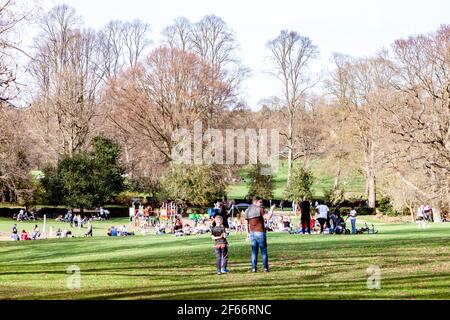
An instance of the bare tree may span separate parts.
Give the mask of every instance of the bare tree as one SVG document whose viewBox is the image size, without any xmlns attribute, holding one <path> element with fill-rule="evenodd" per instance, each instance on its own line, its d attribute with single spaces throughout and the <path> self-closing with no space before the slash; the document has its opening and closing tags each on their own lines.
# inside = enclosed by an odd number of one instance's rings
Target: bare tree
<svg viewBox="0 0 450 320">
<path fill-rule="evenodd" d="M 118 19 L 110 22 L 98 33 L 98 44 L 100 47 L 100 52 L 101 56 L 100 65 L 105 75 L 105 79 L 115 79 L 123 69 L 125 64 L 124 57 L 124 46 L 125 46 L 123 34 L 124 23 Z"/>
<path fill-rule="evenodd" d="M 42 137 L 45 147 L 53 149 L 55 155 L 66 153 L 70 155 L 88 145 L 90 136 L 94 129 L 94 121 L 97 115 L 96 107 L 98 103 L 97 93 L 105 73 L 101 70 L 99 61 L 102 57 L 98 50 L 96 34 L 93 30 L 81 30 L 80 20 L 74 9 L 64 5 L 55 7 L 42 18 L 40 36 L 36 39 L 34 59 L 31 66 L 32 72 L 37 84 L 35 101 L 33 106 L 38 124 L 35 128 L 38 135 Z"/>
<path fill-rule="evenodd" d="M 23 111 L 16 106 L 20 99 L 21 88 L 25 85 L 19 82 L 18 71 L 20 67 L 18 64 L 18 58 L 22 56 L 28 56 L 28 54 L 20 48 L 20 31 L 25 22 L 28 22 L 32 16 L 35 8 L 30 8 L 22 6 L 11 0 L 0 0 L 0 129 L 0 202 L 22 202 L 31 195 L 31 179 L 29 172 L 31 166 L 28 155 L 29 145 L 27 137 L 23 130 L 16 125 L 22 120 Z"/>
<path fill-rule="evenodd" d="M 307 90 L 312 87 L 311 79 L 307 76 L 306 71 L 309 62 L 318 55 L 318 49 L 308 37 L 303 37 L 296 32 L 283 30 L 278 37 L 268 43 L 267 46 L 271 53 L 271 58 L 274 64 L 274 71 L 270 73 L 281 82 L 283 87 L 283 96 L 287 109 L 287 131 L 286 135 L 288 154 L 288 185 L 290 182 L 294 156 L 294 127 L 296 119 L 296 115 L 299 111 Z"/>
<path fill-rule="evenodd" d="M 395 75 L 391 82 L 396 98 L 395 103 L 386 105 L 385 110 L 390 115 L 386 119 L 385 124 L 393 134 L 393 140 L 403 147 L 395 149 L 393 153 L 397 171 L 403 181 L 415 190 L 419 190 L 423 201 L 431 201 L 436 209 L 450 206 L 450 87 L 450 26 L 442 25 L 436 32 L 425 35 L 412 36 L 407 39 L 398 40 L 393 44 L 391 59 L 386 52 L 382 57 Z M 413 176 L 419 173 L 427 177 L 426 182 L 419 185 L 414 181 L 423 181 Z"/>
<path fill-rule="evenodd" d="M 184 51 L 192 51 L 192 29 L 193 27 L 191 22 L 187 19 L 183 17 L 178 17 L 180 18 L 175 19 L 174 24 L 167 27 L 163 29 L 162 34 L 164 38 L 163 44 L 170 46 L 171 48 L 175 48 Z"/>
<path fill-rule="evenodd" d="M 383 116 L 383 108 L 391 102 L 391 92 L 390 81 L 393 76 L 392 72 L 382 59 L 376 58 L 371 58 L 351 59 L 347 57 L 339 56 L 335 56 L 336 69 L 332 75 L 329 83 L 329 87 L 336 100 L 341 106 L 347 110 L 346 118 L 348 119 L 349 129 L 353 130 L 355 141 L 361 154 L 363 171 L 366 178 L 366 192 L 368 196 L 369 203 L 369 207 L 376 208 L 377 172 L 382 164 L 384 157 L 382 146 L 383 136 L 381 128 Z"/>
<path fill-rule="evenodd" d="M 219 113 L 210 113 L 210 118 L 219 123 L 221 113 L 224 109 L 238 105 L 240 102 L 238 98 L 241 83 L 248 77 L 249 71 L 241 62 L 237 54 L 239 48 L 234 33 L 221 18 L 214 15 L 207 15 L 198 22 L 192 23 L 188 20 L 184 18 L 177 18 L 173 24 L 163 30 L 164 42 L 173 48 L 192 53 L 199 57 L 202 63 L 209 65 L 209 72 L 208 76 L 211 81 L 216 83 L 215 88 L 222 92 L 215 92 L 211 90 L 206 98 L 210 106 L 209 112 L 217 111 Z M 225 87 L 228 94 L 223 94 Z"/>
<path fill-rule="evenodd" d="M 124 23 L 122 31 L 123 35 L 123 40 L 125 48 L 125 54 L 127 58 L 127 61 L 130 67 L 133 68 L 137 66 L 137 64 L 145 51 L 151 43 L 151 41 L 148 36 L 151 29 L 149 24 L 145 23 L 138 19 L 128 22 Z"/>
<path fill-rule="evenodd" d="M 115 100 L 114 107 L 109 118 L 121 129 L 146 141 L 158 151 L 160 163 L 166 163 L 171 160 L 172 142 L 172 132 L 179 128 L 193 129 L 194 122 L 198 119 L 207 123 L 211 121 L 208 117 L 211 107 L 205 98 L 211 89 L 220 94 L 226 95 L 228 91 L 221 87 L 216 89 L 217 83 L 209 79 L 209 66 L 202 63 L 196 55 L 167 47 L 161 47 L 154 50 L 144 64 L 138 68 L 130 71 L 117 81 L 112 84 L 110 91 Z"/>
<path fill-rule="evenodd" d="M 16 59 L 18 54 L 25 56 L 29 56 L 26 52 L 20 48 L 18 32 L 22 25 L 30 19 L 35 8 L 28 9 L 20 6 L 14 0 L 0 0 L 0 103 L 4 104 L 5 103 L 10 104 L 19 97 L 20 89 L 20 85 L 17 78 L 18 65 Z"/>
</svg>

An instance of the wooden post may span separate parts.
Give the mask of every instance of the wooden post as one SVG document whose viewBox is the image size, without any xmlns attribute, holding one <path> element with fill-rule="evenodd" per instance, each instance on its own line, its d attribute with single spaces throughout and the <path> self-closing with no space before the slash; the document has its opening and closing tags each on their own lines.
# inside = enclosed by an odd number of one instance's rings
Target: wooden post
<svg viewBox="0 0 450 320">
<path fill-rule="evenodd" d="M 43 234 L 43 238 L 45 239 L 47 238 L 46 231 L 46 216 L 44 213 L 44 221 Z"/>
</svg>

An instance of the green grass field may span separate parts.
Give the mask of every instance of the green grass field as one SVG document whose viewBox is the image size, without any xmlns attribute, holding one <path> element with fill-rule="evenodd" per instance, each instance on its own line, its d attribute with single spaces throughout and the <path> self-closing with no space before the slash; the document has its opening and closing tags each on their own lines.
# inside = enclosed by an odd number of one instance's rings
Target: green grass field
<svg viewBox="0 0 450 320">
<path fill-rule="evenodd" d="M 322 159 L 317 159 L 312 162 L 311 170 L 314 177 L 314 182 L 312 188 L 313 196 L 316 198 L 323 198 L 325 191 L 333 187 L 334 181 L 334 177 L 323 171 L 324 164 Z M 287 183 L 287 175 L 288 169 L 286 160 L 280 160 L 280 164 L 278 170 L 274 176 L 274 200 L 280 200 L 284 199 L 284 193 Z M 355 172 L 353 176 L 344 181 L 345 194 L 347 198 L 352 197 L 356 197 L 364 195 L 365 189 L 365 181 L 363 176 Z M 243 182 L 228 186 L 227 195 L 229 199 L 244 199 L 248 193 L 248 182 L 249 180 L 247 171 L 244 168 L 239 175 L 247 182 Z"/>
<path fill-rule="evenodd" d="M 450 284 L 450 254 L 449 250 L 450 224 L 437 224 L 428 229 L 418 229 L 414 224 L 376 224 L 381 234 L 373 235 L 313 235 L 307 236 L 271 233 L 268 237 L 271 273 L 250 273 L 251 248 L 245 237 L 233 234 L 230 238 L 230 274 L 219 276 L 215 274 L 213 247 L 212 241 L 207 235 L 178 238 L 171 235 L 159 236 L 154 235 L 112 239 L 103 236 L 107 227 L 111 225 L 119 226 L 125 223 L 126 219 L 117 219 L 106 223 L 94 222 L 94 239 L 80 238 L 21 242 L 0 241 L 0 299 L 448 299 Z M 81 271 L 81 288 L 77 290 L 67 290 L 67 267 L 77 264 Z M 381 267 L 381 290 L 371 290 L 367 288 L 367 268 L 372 265 Z M 8 233 L 14 221 L 0 218 L 0 232 Z M 30 222 L 24 228 L 32 229 Z"/>
</svg>

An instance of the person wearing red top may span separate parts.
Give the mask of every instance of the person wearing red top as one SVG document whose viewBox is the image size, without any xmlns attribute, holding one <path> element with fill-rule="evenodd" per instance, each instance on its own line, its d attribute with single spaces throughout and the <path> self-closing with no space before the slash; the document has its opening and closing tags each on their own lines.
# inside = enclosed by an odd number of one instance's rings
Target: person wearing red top
<svg viewBox="0 0 450 320">
<path fill-rule="evenodd" d="M 21 239 L 25 241 L 28 240 L 29 240 L 27 232 L 24 230 L 23 230 L 21 235 Z"/>
<path fill-rule="evenodd" d="M 313 218 L 311 218 L 310 225 L 311 230 L 314 230 L 316 222 L 317 221 Z"/>
</svg>

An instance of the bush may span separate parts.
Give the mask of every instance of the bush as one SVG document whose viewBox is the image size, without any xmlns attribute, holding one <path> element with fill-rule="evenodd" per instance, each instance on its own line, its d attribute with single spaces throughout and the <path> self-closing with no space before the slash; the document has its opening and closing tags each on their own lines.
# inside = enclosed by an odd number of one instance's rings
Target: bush
<svg viewBox="0 0 450 320">
<path fill-rule="evenodd" d="M 340 189 L 334 190 L 334 188 L 332 188 L 330 189 L 325 191 L 324 198 L 326 203 L 328 203 L 334 206 L 343 203 L 344 199 L 345 201 L 344 195 L 345 193 L 343 189 Z"/>
<path fill-rule="evenodd" d="M 274 184 L 272 175 L 265 175 L 261 173 L 264 168 L 261 164 L 251 165 L 249 172 L 250 182 L 249 191 L 247 197 L 250 199 L 256 196 L 265 199 L 272 199 L 273 197 Z"/>
<path fill-rule="evenodd" d="M 396 211 L 394 209 L 390 198 L 386 196 L 382 196 L 379 200 L 378 203 L 378 207 L 377 207 L 379 211 L 386 215 L 392 216 L 396 216 L 400 214 Z"/>
<path fill-rule="evenodd" d="M 290 183 L 286 189 L 285 194 L 285 198 L 291 201 L 297 201 L 304 198 L 312 199 L 312 194 L 311 189 L 314 179 L 313 175 L 312 175 L 311 171 L 308 171 L 303 168 L 299 166 L 293 170 L 291 179 Z"/>
<path fill-rule="evenodd" d="M 374 209 L 367 206 L 363 206 L 365 207 L 360 207 L 356 208 L 358 215 L 372 215 L 376 212 L 375 211 Z"/>
<path fill-rule="evenodd" d="M 114 203 L 117 204 L 125 206 L 131 206 L 134 197 L 133 194 L 126 192 L 122 192 L 114 198 Z"/>
</svg>

